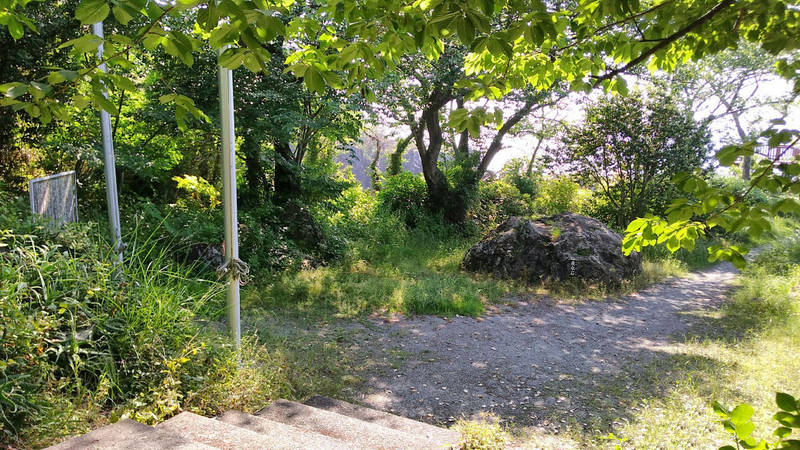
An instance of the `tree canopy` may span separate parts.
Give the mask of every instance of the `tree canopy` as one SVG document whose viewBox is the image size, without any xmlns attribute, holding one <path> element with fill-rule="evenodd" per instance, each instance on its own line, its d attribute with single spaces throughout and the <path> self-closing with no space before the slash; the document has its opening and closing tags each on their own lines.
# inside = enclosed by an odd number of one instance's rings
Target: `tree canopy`
<svg viewBox="0 0 800 450">
<path fill-rule="evenodd" d="M 627 96 L 618 96 L 603 98 L 588 106 L 584 123 L 569 127 L 564 133 L 564 145 L 557 154 L 562 165 L 599 189 L 614 213 L 614 225 L 623 229 L 632 220 L 649 212 L 663 211 L 664 207 L 676 194 L 670 179 L 682 172 L 691 172 L 699 168 L 708 154 L 709 136 L 707 129 L 694 121 L 690 112 L 679 109 L 671 98 L 657 95 L 647 98 L 637 92 Z"/>
</svg>

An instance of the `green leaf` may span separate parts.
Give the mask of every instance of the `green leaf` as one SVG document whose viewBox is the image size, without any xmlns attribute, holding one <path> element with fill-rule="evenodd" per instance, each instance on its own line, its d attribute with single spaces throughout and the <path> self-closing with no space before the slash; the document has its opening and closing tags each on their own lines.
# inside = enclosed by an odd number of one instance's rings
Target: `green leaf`
<svg viewBox="0 0 800 450">
<path fill-rule="evenodd" d="M 788 441 L 783 441 L 780 448 L 783 450 L 800 450 L 800 440 L 786 440 Z"/>
<path fill-rule="evenodd" d="M 752 422 L 746 422 L 736 426 L 736 432 L 737 436 L 741 439 L 745 439 L 749 438 L 752 433 L 755 429 L 755 424 Z M 755 441 L 754 443 L 751 445 L 755 445 Z"/>
<path fill-rule="evenodd" d="M 106 0 L 81 0 L 80 4 L 77 7 L 75 13 L 75 18 L 80 21 L 82 25 L 91 25 L 102 21 L 106 19 L 110 12 L 110 8 Z"/>
<path fill-rule="evenodd" d="M 112 10 L 113 15 L 118 22 L 123 25 L 127 25 L 133 18 L 133 16 L 130 11 L 126 8 L 119 5 L 115 5 Z"/>
<path fill-rule="evenodd" d="M 458 21 L 457 26 L 457 33 L 459 38 L 463 44 L 467 45 L 471 44 L 475 37 L 475 30 L 474 26 L 468 18 L 464 17 Z"/>
<path fill-rule="evenodd" d="M 780 393 L 780 392 L 776 394 L 776 403 L 779 408 L 784 411 L 791 412 L 795 412 L 798 408 L 798 403 L 796 399 L 792 396 L 786 393 Z"/>
<path fill-rule="evenodd" d="M 116 106 L 103 95 L 95 92 L 92 96 L 92 102 L 98 107 L 115 116 L 117 112 L 116 110 Z"/>
<path fill-rule="evenodd" d="M 792 429 L 788 427 L 780 427 L 776 429 L 775 429 L 773 433 L 776 436 L 782 439 L 787 437 L 791 435 L 792 433 Z"/>
<path fill-rule="evenodd" d="M 4 97 L 15 99 L 27 93 L 28 91 L 28 87 L 26 84 L 18 82 L 13 82 L 1 85 L 0 86 L 0 92 L 6 96 Z"/>
<path fill-rule="evenodd" d="M 257 57 L 253 53 L 249 53 L 244 57 L 243 64 L 248 70 L 253 73 L 257 73 L 261 71 L 261 65 Z"/>
<path fill-rule="evenodd" d="M 163 104 L 167 104 L 174 101 L 178 96 L 178 94 L 165 94 L 167 95 L 163 95 L 159 98 L 159 102 L 163 105 Z"/>
<path fill-rule="evenodd" d="M 732 264 L 738 269 L 744 269 L 747 265 L 747 263 L 745 259 L 740 253 L 736 252 L 735 252 L 730 255 L 729 259 Z"/>
<path fill-rule="evenodd" d="M 325 88 L 325 83 L 323 78 L 321 74 L 316 68 L 311 67 L 304 73 L 304 81 L 308 89 L 315 92 L 322 93 Z"/>
<path fill-rule="evenodd" d="M 743 448 L 750 450 L 765 450 L 767 443 L 762 439 L 761 441 L 757 441 L 754 437 L 750 436 L 748 438 L 740 440 L 740 444 L 741 444 Z"/>
<path fill-rule="evenodd" d="M 133 92 L 138 90 L 135 84 L 131 80 L 126 77 L 115 75 L 110 75 L 109 77 L 113 83 L 115 88 L 127 91 Z"/>
<path fill-rule="evenodd" d="M 752 416 L 754 412 L 753 408 L 748 404 L 741 404 L 734 408 L 730 415 L 731 422 L 738 426 L 747 422 Z"/>
<path fill-rule="evenodd" d="M 9 32 L 14 40 L 16 41 L 23 37 L 24 33 L 24 28 L 22 24 L 13 15 L 8 17 L 8 25 L 7 25 Z"/>
<path fill-rule="evenodd" d="M 233 70 L 236 69 L 242 65 L 244 60 L 244 55 L 239 49 L 229 48 L 224 51 L 219 57 L 219 63 L 222 67 Z"/>
<path fill-rule="evenodd" d="M 792 428 L 800 428 L 800 417 L 799 417 L 788 412 L 779 412 L 772 416 L 774 420 L 778 421 L 781 425 Z"/>
</svg>

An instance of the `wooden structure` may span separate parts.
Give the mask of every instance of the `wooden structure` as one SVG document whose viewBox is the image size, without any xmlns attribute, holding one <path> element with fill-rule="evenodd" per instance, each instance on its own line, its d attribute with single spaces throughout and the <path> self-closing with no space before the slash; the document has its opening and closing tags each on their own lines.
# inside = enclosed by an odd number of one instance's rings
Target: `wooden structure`
<svg viewBox="0 0 800 450">
<path fill-rule="evenodd" d="M 30 180 L 29 185 L 29 194 L 31 210 L 35 213 L 51 219 L 58 223 L 78 221 L 76 175 L 75 170 Z"/>
</svg>

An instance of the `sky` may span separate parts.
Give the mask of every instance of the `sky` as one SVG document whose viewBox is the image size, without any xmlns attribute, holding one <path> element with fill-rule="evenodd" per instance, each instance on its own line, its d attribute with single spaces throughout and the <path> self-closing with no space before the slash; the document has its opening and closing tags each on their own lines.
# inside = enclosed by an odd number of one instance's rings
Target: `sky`
<svg viewBox="0 0 800 450">
<path fill-rule="evenodd" d="M 506 148 L 495 157 L 489 168 L 493 171 L 498 171 L 511 159 L 519 157 L 530 157 L 537 142 L 536 138 L 532 136 L 507 137 Z M 564 100 L 555 107 L 545 112 L 547 117 L 558 118 L 572 124 L 579 123 L 583 117 L 582 106 L 578 103 L 582 99 L 586 99 L 585 95 L 574 94 Z M 729 118 L 724 118 L 711 123 L 712 144 L 716 150 L 734 140 L 738 140 L 733 121 Z M 743 124 L 746 129 L 753 128 L 764 129 L 768 127 L 770 120 L 780 116 L 773 108 L 766 107 L 748 111 L 744 116 Z M 754 95 L 758 97 L 773 97 L 785 95 L 791 91 L 791 84 L 777 76 L 759 86 Z M 786 126 L 790 128 L 800 128 L 800 102 L 796 101 L 786 118 Z M 708 117 L 710 108 L 695 111 L 695 117 L 698 121 Z M 545 145 L 558 145 L 556 141 L 545 142 Z M 589 98 L 595 98 L 602 94 L 595 92 Z"/>
</svg>

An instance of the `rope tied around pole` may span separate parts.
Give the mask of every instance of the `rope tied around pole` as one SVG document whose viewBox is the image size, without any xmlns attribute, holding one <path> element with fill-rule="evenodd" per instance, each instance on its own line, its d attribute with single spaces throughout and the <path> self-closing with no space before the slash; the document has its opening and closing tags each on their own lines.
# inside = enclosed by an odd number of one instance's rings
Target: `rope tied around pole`
<svg viewBox="0 0 800 450">
<path fill-rule="evenodd" d="M 220 266 L 216 270 L 218 278 L 221 279 L 230 274 L 232 276 L 232 280 L 239 280 L 242 286 L 248 284 L 250 280 L 249 276 L 250 268 L 248 264 L 237 258 L 232 258 L 234 259 L 227 260 Z"/>
</svg>

